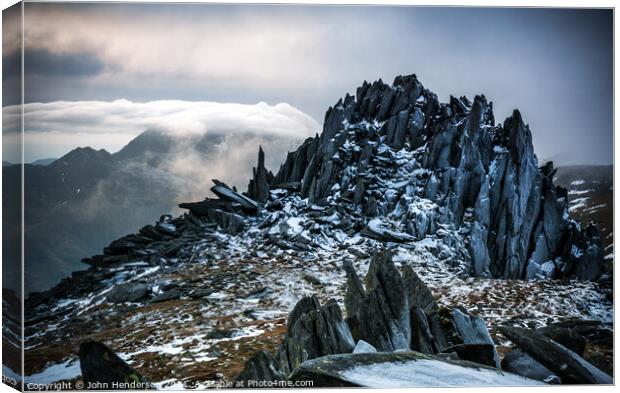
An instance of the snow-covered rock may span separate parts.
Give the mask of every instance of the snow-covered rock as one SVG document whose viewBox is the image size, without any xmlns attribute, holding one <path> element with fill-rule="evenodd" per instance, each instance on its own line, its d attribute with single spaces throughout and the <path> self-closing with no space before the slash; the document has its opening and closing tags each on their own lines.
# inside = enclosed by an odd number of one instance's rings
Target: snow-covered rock
<svg viewBox="0 0 620 393">
<path fill-rule="evenodd" d="M 352 353 L 356 354 L 357 353 L 368 353 L 377 352 L 376 348 L 363 340 L 358 340 L 358 341 Z"/>
<path fill-rule="evenodd" d="M 370 353 L 326 356 L 305 362 L 292 375 L 291 380 L 311 380 L 315 382 L 314 386 L 337 387 L 405 388 L 420 387 L 470 387 L 529 386 L 546 385 L 542 382 L 468 362 L 456 361 L 448 361 L 415 352 L 399 352 L 397 353 Z"/>
</svg>

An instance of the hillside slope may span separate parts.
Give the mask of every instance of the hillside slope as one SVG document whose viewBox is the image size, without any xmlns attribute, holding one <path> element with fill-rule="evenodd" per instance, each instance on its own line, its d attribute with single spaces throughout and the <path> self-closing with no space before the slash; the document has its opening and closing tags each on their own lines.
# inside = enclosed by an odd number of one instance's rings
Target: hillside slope
<svg viewBox="0 0 620 393">
<path fill-rule="evenodd" d="M 569 209 L 571 216 L 582 223 L 595 222 L 600 230 L 605 252 L 605 259 L 609 261 L 613 259 L 613 166 L 568 166 L 559 168 L 556 175 L 557 183 L 568 190 Z"/>
</svg>

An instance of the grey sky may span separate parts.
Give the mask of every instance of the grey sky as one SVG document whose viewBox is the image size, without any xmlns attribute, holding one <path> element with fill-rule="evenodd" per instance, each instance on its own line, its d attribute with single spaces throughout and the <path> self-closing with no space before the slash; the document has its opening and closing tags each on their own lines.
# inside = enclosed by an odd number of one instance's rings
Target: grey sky
<svg viewBox="0 0 620 393">
<path fill-rule="evenodd" d="M 392 81 L 396 75 L 413 73 L 444 101 L 453 96 L 483 94 L 494 103 L 497 121 L 502 121 L 515 108 L 519 108 L 532 129 L 536 151 L 540 160 L 553 159 L 559 164 L 607 164 L 613 162 L 613 83 L 612 52 L 613 16 L 611 10 L 439 8 L 366 6 L 305 6 L 161 4 L 56 4 L 26 3 L 26 102 L 79 101 L 91 100 L 145 102 L 164 99 L 245 103 L 288 103 L 322 123 L 325 110 L 347 92 L 352 92 L 364 80 Z M 54 155 L 42 145 L 32 151 L 31 159 Z M 3 65 L 11 61 L 11 48 L 5 44 Z M 69 138 L 56 147 L 69 150 L 74 142 Z"/>
</svg>

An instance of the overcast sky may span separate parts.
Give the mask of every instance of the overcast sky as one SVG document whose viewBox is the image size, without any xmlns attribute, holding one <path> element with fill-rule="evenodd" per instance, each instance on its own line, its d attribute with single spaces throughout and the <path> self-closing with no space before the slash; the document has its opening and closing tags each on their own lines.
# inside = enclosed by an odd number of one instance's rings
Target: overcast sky
<svg viewBox="0 0 620 393">
<path fill-rule="evenodd" d="M 577 10 L 446 8 L 346 6 L 207 5 L 199 4 L 64 4 L 26 3 L 26 103 L 50 103 L 48 106 L 27 105 L 26 129 L 30 132 L 27 160 L 60 155 L 81 144 L 115 151 L 155 119 L 176 119 L 160 100 L 174 100 L 179 112 L 196 111 L 198 101 L 211 110 L 214 102 L 247 104 L 253 110 L 277 111 L 276 103 L 285 103 L 292 120 L 287 123 L 291 133 L 307 136 L 322 124 L 325 109 L 366 80 L 392 81 L 396 75 L 416 73 L 423 84 L 445 101 L 452 96 L 484 94 L 493 102 L 498 122 L 518 107 L 533 131 L 535 148 L 540 160 L 553 159 L 560 164 L 608 164 L 613 161 L 612 124 L 612 12 L 608 10 Z M 8 71 L 20 54 L 15 40 L 3 39 L 3 65 Z M 208 129 L 222 124 L 200 114 Z M 3 109 L 16 102 L 3 93 Z M 16 76 L 9 71 L 3 75 L 5 84 Z M 138 109 L 149 114 L 143 123 Z M 316 119 L 316 124 L 303 116 L 298 110 Z M 12 30 L 5 26 L 5 35 Z"/>
</svg>

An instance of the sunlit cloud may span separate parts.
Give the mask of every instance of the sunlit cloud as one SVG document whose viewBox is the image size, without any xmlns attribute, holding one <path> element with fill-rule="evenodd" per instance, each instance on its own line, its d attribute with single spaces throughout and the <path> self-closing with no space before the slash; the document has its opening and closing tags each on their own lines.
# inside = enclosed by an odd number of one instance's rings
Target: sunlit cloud
<svg viewBox="0 0 620 393">
<path fill-rule="evenodd" d="M 99 9 L 97 13 L 87 9 L 67 9 L 44 6 L 40 8 L 35 6 L 30 12 L 26 12 L 26 47 L 32 50 L 46 51 L 59 56 L 72 56 L 85 53 L 95 55 L 106 65 L 97 75 L 98 80 L 114 79 L 123 76 L 203 78 L 253 85 L 271 83 L 308 83 L 308 78 L 300 79 L 298 75 L 305 75 L 317 84 L 327 72 L 326 49 L 322 44 L 328 37 L 330 29 L 325 26 L 309 23 L 302 18 L 292 18 L 284 20 L 267 16 L 257 17 L 245 16 L 232 23 L 222 15 L 202 12 L 200 19 L 187 14 L 181 21 L 178 16 L 157 12 L 153 13 L 146 9 L 137 19 L 134 13 L 121 13 L 111 9 Z"/>
</svg>

